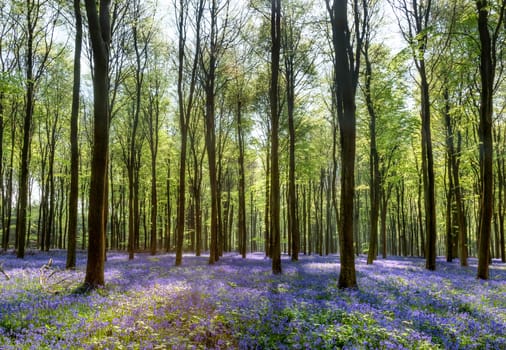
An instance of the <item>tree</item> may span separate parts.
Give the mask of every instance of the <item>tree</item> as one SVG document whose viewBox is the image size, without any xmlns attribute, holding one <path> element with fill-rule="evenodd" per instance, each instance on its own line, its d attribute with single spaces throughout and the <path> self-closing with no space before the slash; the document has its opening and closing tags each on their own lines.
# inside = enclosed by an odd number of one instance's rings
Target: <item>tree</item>
<svg viewBox="0 0 506 350">
<path fill-rule="evenodd" d="M 243 118 L 243 103 L 242 98 L 238 97 L 237 102 L 236 116 L 237 120 L 237 138 L 239 155 L 238 156 L 239 178 L 238 190 L 239 192 L 238 225 L 239 246 L 239 250 L 243 258 L 246 258 L 247 246 L 246 210 L 245 185 L 245 169 L 244 165 L 245 153 L 245 148 Z M 240 96 L 241 92 L 237 93 Z"/>
<path fill-rule="evenodd" d="M 69 226 L 68 239 L 66 268 L 70 269 L 75 267 L 76 261 L 77 227 L 78 207 L 79 185 L 79 165 L 78 134 L 79 101 L 80 93 L 80 80 L 81 68 L 80 64 L 82 47 L 82 29 L 81 0 L 74 0 L 75 29 L 76 31 L 75 36 L 74 59 L 72 103 L 70 133 L 71 155 L 71 172 L 70 189 L 68 207 Z"/>
<path fill-rule="evenodd" d="M 176 234 L 176 254 L 175 265 L 178 266 L 182 264 L 182 258 L 184 235 L 186 184 L 186 164 L 188 132 L 188 127 L 194 105 L 195 92 L 197 85 L 198 71 L 201 52 L 200 44 L 201 36 L 201 24 L 203 16 L 204 6 L 204 0 L 198 0 L 195 9 L 195 31 L 194 36 L 195 42 L 193 56 L 190 60 L 188 56 L 187 38 L 188 28 L 188 1 L 179 0 L 179 8 L 175 5 L 177 16 L 178 48 L 178 59 L 177 63 L 178 71 L 177 85 L 178 107 L 179 126 L 181 135 L 181 146 L 179 162 L 179 179 L 177 203 Z M 185 70 L 189 66 L 190 72 L 187 84 L 185 78 Z"/>
<path fill-rule="evenodd" d="M 110 6 L 111 0 L 100 0 L 98 10 L 95 0 L 85 0 L 93 57 L 93 91 L 94 95 L 93 130 L 93 143 L 89 200 L 88 223 L 89 234 L 88 239 L 88 256 L 86 274 L 84 283 L 87 288 L 95 288 L 104 284 L 105 244 L 105 230 L 107 198 L 106 194 L 107 178 L 107 168 L 109 133 L 109 85 L 108 81 L 109 69 L 109 46 L 111 41 L 110 32 Z"/>
<path fill-rule="evenodd" d="M 339 233 L 341 264 L 341 268 L 338 284 L 339 288 L 353 288 L 357 287 L 354 256 L 354 241 L 353 237 L 354 219 L 355 173 L 356 131 L 356 111 L 355 98 L 361 57 L 362 35 L 358 0 L 353 0 L 353 13 L 355 33 L 355 51 L 352 45 L 352 36 L 348 23 L 348 5 L 346 0 L 334 0 L 331 5 L 330 0 L 326 0 L 326 5 L 329 16 L 332 33 L 333 64 L 334 66 L 333 89 L 339 124 L 341 151 L 341 180 Z"/>
<path fill-rule="evenodd" d="M 129 195 L 128 199 L 129 207 L 128 242 L 129 259 L 134 259 L 134 254 L 135 242 L 139 235 L 139 169 L 140 165 L 138 160 L 140 156 L 141 150 L 138 132 L 141 109 L 142 93 L 144 82 L 145 72 L 148 62 L 148 46 L 153 35 L 153 27 L 142 28 L 140 24 L 150 20 L 143 18 L 143 9 L 139 0 L 131 2 L 132 20 L 131 32 L 134 49 L 134 79 L 135 89 L 133 93 L 133 97 L 135 102 L 133 106 L 133 117 L 131 121 L 127 161 L 127 168 L 129 191 Z"/>
<path fill-rule="evenodd" d="M 402 14 L 405 18 L 407 24 L 405 27 L 399 24 L 404 38 L 411 46 L 413 58 L 419 77 L 418 85 L 419 85 L 421 97 L 421 124 L 422 166 L 424 197 L 425 219 L 425 228 L 427 240 L 426 247 L 426 268 L 429 270 L 436 270 L 436 243 L 437 239 L 436 222 L 435 187 L 434 166 L 434 161 L 432 148 L 431 115 L 430 88 L 425 57 L 427 50 L 429 29 L 431 17 L 432 2 L 431 0 L 419 2 L 415 0 L 401 2 L 396 6 L 394 0 L 392 2 Z"/>
<path fill-rule="evenodd" d="M 207 41 L 203 46 L 201 58 L 201 64 L 202 84 L 204 92 L 205 104 L 204 116 L 205 122 L 205 139 L 208 161 L 211 208 L 210 215 L 210 249 L 209 264 L 214 264 L 222 253 L 224 245 L 224 234 L 227 227 L 221 227 L 221 192 L 222 168 L 219 163 L 224 149 L 224 142 L 226 141 L 221 133 L 216 134 L 217 116 L 222 117 L 217 112 L 217 96 L 223 86 L 219 82 L 219 69 L 224 54 L 231 45 L 236 36 L 232 30 L 234 26 L 230 17 L 230 0 L 211 0 L 209 8 L 209 26 L 206 33 Z"/>
<path fill-rule="evenodd" d="M 365 68 L 364 81 L 364 86 L 363 90 L 368 112 L 370 118 L 369 125 L 370 148 L 369 157 L 369 177 L 370 207 L 369 244 L 368 251 L 367 264 L 372 264 L 377 257 L 378 247 L 378 224 L 380 204 L 381 175 L 379 168 L 379 157 L 376 139 L 377 135 L 377 110 L 375 106 L 375 101 L 373 101 L 372 91 L 373 68 L 370 53 L 371 43 L 373 34 L 371 24 L 368 20 L 365 24 L 365 32 L 364 43 L 362 47 L 362 51 L 364 59 Z M 373 6 L 379 4 L 376 2 L 369 3 L 364 1 L 363 10 L 366 14 L 364 17 L 369 18 L 368 11 L 377 12 L 377 8 Z"/>
<path fill-rule="evenodd" d="M 272 273 L 277 274 L 282 273 L 281 258 L 280 229 L 280 202 L 279 157 L 279 122 L 280 118 L 279 103 L 279 78 L 280 60 L 281 38 L 281 0 L 271 0 L 271 57 L 270 102 L 271 143 L 270 156 L 270 232 L 273 243 L 271 252 L 272 264 Z"/>
<path fill-rule="evenodd" d="M 491 35 L 489 29 L 489 15 L 491 8 L 487 0 L 476 0 L 476 6 L 478 14 L 478 27 L 480 47 L 480 76 L 481 80 L 479 122 L 480 156 L 480 175 L 481 179 L 480 200 L 480 223 L 478 261 L 477 277 L 481 279 L 488 279 L 489 273 L 491 225 L 493 210 L 493 146 L 492 127 L 493 101 L 495 78 L 495 73 L 497 61 L 497 45 L 499 32 L 502 31 L 502 24 L 504 20 L 506 2 L 503 0 L 498 9 L 498 18 L 497 23 Z"/>
<path fill-rule="evenodd" d="M 204 78 L 203 87 L 205 95 L 205 140 L 208 160 L 209 172 L 211 209 L 210 232 L 210 250 L 209 263 L 212 264 L 219 260 L 219 246 L 218 237 L 220 228 L 219 225 L 219 206 L 220 196 L 218 190 L 217 166 L 216 161 L 216 141 L 215 118 L 216 72 L 218 61 L 218 31 L 218 17 L 219 8 L 216 0 L 211 0 L 210 13 L 210 22 L 209 45 L 206 59 L 209 61 L 205 64 L 202 60 L 202 67 Z"/>
</svg>

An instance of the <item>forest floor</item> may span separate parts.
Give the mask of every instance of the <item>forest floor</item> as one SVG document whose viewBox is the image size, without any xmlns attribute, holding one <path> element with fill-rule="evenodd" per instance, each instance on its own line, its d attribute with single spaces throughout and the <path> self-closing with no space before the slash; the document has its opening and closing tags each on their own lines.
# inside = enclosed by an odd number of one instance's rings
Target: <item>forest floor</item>
<svg viewBox="0 0 506 350">
<path fill-rule="evenodd" d="M 357 258 L 358 290 L 340 290 L 336 287 L 339 267 L 337 256 L 301 256 L 300 262 L 292 262 L 283 256 L 283 275 L 272 275 L 270 262 L 261 254 L 251 254 L 244 260 L 237 255 L 226 255 L 212 267 L 207 264 L 207 257 L 183 256 L 183 267 L 174 267 L 174 255 L 157 255 L 139 254 L 130 262 L 125 253 L 109 252 L 106 267 L 106 287 L 84 295 L 71 293 L 84 279 L 85 253 L 78 254 L 78 268 L 74 271 L 65 271 L 65 251 L 53 251 L 46 253 L 34 252 L 21 261 L 11 253 L 0 254 L 0 266 L 6 274 L 0 273 L 0 349 L 333 349 L 506 349 L 506 265 L 493 261 L 490 281 L 476 280 L 476 260 L 470 259 L 470 266 L 462 269 L 458 262 L 448 263 L 439 258 L 437 272 L 424 270 L 424 259 L 391 257 L 367 266 L 363 257 Z M 51 257 L 52 266 L 46 265 Z"/>
</svg>

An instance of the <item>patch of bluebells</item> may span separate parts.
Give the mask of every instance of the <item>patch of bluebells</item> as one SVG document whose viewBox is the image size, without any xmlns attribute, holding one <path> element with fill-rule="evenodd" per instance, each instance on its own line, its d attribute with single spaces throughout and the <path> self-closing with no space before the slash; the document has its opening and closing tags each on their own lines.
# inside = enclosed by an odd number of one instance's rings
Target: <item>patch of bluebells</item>
<svg viewBox="0 0 506 350">
<path fill-rule="evenodd" d="M 439 260 L 436 272 L 425 271 L 423 260 L 412 258 L 391 258 L 366 265 L 363 258 L 357 258 L 358 290 L 337 289 L 338 257 L 301 256 L 300 261 L 292 262 L 283 257 L 283 275 L 271 275 L 271 262 L 261 254 L 250 254 L 245 260 L 236 255 L 227 255 L 210 267 L 206 257 L 184 256 L 182 267 L 174 267 L 174 256 L 169 254 L 153 256 L 139 254 L 130 262 L 124 253 L 108 253 L 106 268 L 106 287 L 86 295 L 70 293 L 84 279 L 85 253 L 78 254 L 78 268 L 74 271 L 64 271 L 65 253 L 61 251 L 31 254 L 24 260 L 17 260 L 13 254 L 0 254 L 0 262 L 11 277 L 9 281 L 0 275 L 0 349 L 120 349 L 124 348 L 155 349 L 357 349 L 506 349 L 506 266 L 497 262 L 491 266 L 491 279 L 487 281 L 476 280 L 476 261 L 470 258 L 470 267 L 462 268 L 457 264 Z M 47 285 L 40 285 L 40 269 L 51 257 L 54 262 L 51 271 L 55 271 Z"/>
</svg>

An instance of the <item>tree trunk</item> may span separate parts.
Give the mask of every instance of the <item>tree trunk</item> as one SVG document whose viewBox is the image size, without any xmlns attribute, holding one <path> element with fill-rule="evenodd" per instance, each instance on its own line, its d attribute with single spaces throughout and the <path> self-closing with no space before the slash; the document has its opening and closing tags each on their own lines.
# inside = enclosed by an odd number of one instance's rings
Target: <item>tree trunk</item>
<svg viewBox="0 0 506 350">
<path fill-rule="evenodd" d="M 427 237 L 426 244 L 426 269 L 431 270 L 436 270 L 436 245 L 437 241 L 436 220 L 435 189 L 434 166 L 432 147 L 430 106 L 429 93 L 429 85 L 427 81 L 427 77 L 425 67 L 425 62 L 421 60 L 419 66 L 419 71 L 421 82 L 421 98 L 422 138 L 422 167 L 424 190 L 425 218 L 425 229 Z"/>
<path fill-rule="evenodd" d="M 349 34 L 347 0 L 335 0 L 331 8 L 328 0 L 326 0 L 327 8 L 331 19 L 333 52 L 334 56 L 334 90 L 336 99 L 338 119 L 340 128 L 341 158 L 341 178 L 339 239 L 340 243 L 341 267 L 338 284 L 339 288 L 357 288 L 354 255 L 354 241 L 353 237 L 354 221 L 355 169 L 356 133 L 355 96 L 360 60 L 360 37 L 355 38 L 357 47 L 356 53 L 352 52 L 351 41 Z M 358 27 L 359 17 L 357 4 L 355 1 L 355 22 L 356 30 L 360 31 Z"/>
<path fill-rule="evenodd" d="M 378 225 L 380 202 L 380 187 L 381 185 L 379 169 L 379 159 L 376 141 L 376 120 L 377 118 L 371 93 L 372 79 L 372 64 L 369 55 L 369 41 L 364 44 L 365 77 L 365 87 L 364 92 L 368 113 L 370 118 L 369 123 L 370 146 L 369 157 L 369 167 L 370 207 L 369 242 L 367 264 L 372 264 L 377 257 L 378 247 Z"/>
<path fill-rule="evenodd" d="M 498 190 L 497 203 L 498 232 L 495 233 L 498 234 L 498 252 L 502 262 L 506 262 L 506 254 L 505 239 L 504 226 L 505 214 L 506 206 L 504 202 L 506 199 L 505 187 L 506 183 L 505 175 L 506 177 L 506 163 L 505 159 L 501 156 L 504 151 L 504 142 L 505 142 L 503 129 L 501 128 L 495 133 L 496 135 L 497 143 L 502 142 L 501 148 L 497 147 L 496 151 L 497 175 L 497 182 Z"/>
<path fill-rule="evenodd" d="M 193 59 L 190 63 L 192 67 L 187 97 L 185 100 L 184 70 L 187 63 L 186 51 L 187 26 L 186 21 L 188 14 L 185 0 L 179 0 L 179 11 L 177 15 L 178 43 L 178 81 L 177 85 L 179 122 L 181 137 L 181 146 L 179 166 L 179 180 L 177 206 L 176 221 L 176 231 L 175 235 L 176 245 L 176 254 L 175 265 L 179 267 L 182 263 L 182 255 L 184 235 L 185 210 L 186 166 L 188 131 L 188 126 L 194 103 L 194 95 L 196 87 L 199 58 L 200 58 L 200 27 L 204 9 L 204 0 L 199 0 L 195 20 L 195 25 L 196 29 L 195 36 L 195 50 Z"/>
<path fill-rule="evenodd" d="M 85 0 L 94 62 L 94 79 L 93 83 L 94 97 L 94 110 L 93 149 L 92 154 L 90 188 L 88 222 L 89 235 L 88 242 L 88 259 L 84 284 L 89 288 L 93 288 L 104 285 L 105 241 L 105 230 L 107 198 L 106 196 L 109 129 L 109 93 L 108 74 L 109 70 L 108 63 L 109 59 L 110 29 L 110 20 L 109 16 L 110 6 L 110 0 L 101 0 L 98 14 L 95 0 Z"/>
<path fill-rule="evenodd" d="M 489 22 L 488 18 L 489 14 L 489 5 L 487 0 L 477 0 L 476 3 L 478 14 L 478 28 L 481 47 L 480 54 L 480 72 L 481 82 L 479 120 L 480 158 L 480 174 L 482 186 L 480 190 L 480 221 L 478 262 L 477 277 L 481 279 L 488 279 L 489 273 L 491 223 L 493 212 L 493 149 L 492 126 L 493 102 L 493 91 L 495 75 L 495 61 L 493 57 L 495 54 L 495 42 L 496 36 L 492 39 L 489 32 Z M 500 9 L 504 11 L 504 3 Z"/>
<path fill-rule="evenodd" d="M 165 231 L 166 229 L 165 240 L 165 252 L 170 252 L 171 244 L 172 217 L 171 190 L 170 182 L 171 182 L 170 159 L 170 157 L 167 162 L 167 168 L 166 191 L 167 206 L 166 211 L 166 224 Z"/>
<path fill-rule="evenodd" d="M 74 8 L 76 32 L 75 37 L 74 60 L 73 80 L 72 101 L 70 128 L 71 160 L 70 177 L 70 192 L 68 202 L 68 215 L 69 227 L 67 247 L 66 269 L 75 269 L 76 263 L 77 228 L 78 210 L 79 184 L 79 160 L 78 137 L 79 97 L 80 99 L 80 81 L 81 67 L 80 63 L 82 47 L 82 29 L 81 0 L 74 0 Z"/>
<path fill-rule="evenodd" d="M 271 255 L 272 261 L 272 270 L 273 274 L 278 274 L 282 273 L 281 260 L 280 230 L 280 191 L 279 168 L 279 99 L 278 91 L 279 87 L 279 70 L 280 58 L 281 36 L 281 0 L 271 0 L 271 70 L 270 93 L 271 142 L 271 150 L 270 154 L 271 158 L 270 197 L 270 232 L 273 242 Z"/>
<path fill-rule="evenodd" d="M 239 250 L 242 258 L 246 258 L 247 246 L 247 238 L 246 215 L 245 181 L 244 158 L 244 141 L 242 119 L 242 103 L 240 99 L 237 102 L 237 133 L 238 149 L 239 153 L 238 157 L 239 177 L 238 190 L 239 194 L 238 211 L 238 226 Z"/>
<path fill-rule="evenodd" d="M 151 159 L 151 189 L 150 238 L 150 251 L 152 255 L 155 255 L 157 250 L 158 214 L 158 208 L 157 175 L 157 160 L 159 141 L 159 136 L 158 131 L 160 127 L 160 80 L 156 77 L 150 88 L 154 90 L 154 94 L 149 95 L 149 102 L 147 114 L 148 131 Z M 147 62 L 147 47 L 145 47 L 145 58 Z M 163 235 L 160 235 L 160 240 L 163 241 Z"/>
<path fill-rule="evenodd" d="M 205 84 L 206 104 L 205 120 L 206 124 L 206 130 L 205 139 L 208 158 L 210 189 L 211 206 L 210 249 L 209 264 L 213 264 L 219 260 L 220 251 L 219 246 L 219 213 L 219 193 L 217 173 L 216 154 L 216 141 L 215 118 L 215 96 L 216 62 L 215 51 L 211 50 L 211 55 L 208 69 L 209 69 Z M 213 21 L 212 27 L 214 32 L 216 18 L 212 15 Z M 214 37 L 215 33 L 210 36 Z"/>
<path fill-rule="evenodd" d="M 290 48 L 285 54 L 286 86 L 287 106 L 289 137 L 289 163 L 288 186 L 288 233 L 291 238 L 291 261 L 297 261 L 300 247 L 300 235 L 297 222 L 296 209 L 296 183 L 295 142 L 295 124 L 294 120 L 295 100 L 295 55 L 294 48 Z M 285 45 L 293 46 L 293 29 L 290 28 L 284 31 L 288 31 L 291 33 L 286 35 L 287 39 Z"/>
<path fill-rule="evenodd" d="M 156 165 L 157 149 L 156 151 L 157 146 L 152 146 L 152 150 L 151 169 L 151 197 L 150 228 L 150 251 L 151 255 L 155 255 L 157 250 L 157 223 L 158 211 L 157 188 L 157 176 Z"/>
<path fill-rule="evenodd" d="M 270 217 L 270 165 L 271 161 L 270 150 L 270 132 L 268 132 L 267 139 L 267 146 L 268 151 L 266 153 L 266 161 L 265 184 L 265 200 L 264 223 L 264 242 L 265 256 L 270 258 L 272 254 L 271 253 L 271 240 Z"/>
</svg>

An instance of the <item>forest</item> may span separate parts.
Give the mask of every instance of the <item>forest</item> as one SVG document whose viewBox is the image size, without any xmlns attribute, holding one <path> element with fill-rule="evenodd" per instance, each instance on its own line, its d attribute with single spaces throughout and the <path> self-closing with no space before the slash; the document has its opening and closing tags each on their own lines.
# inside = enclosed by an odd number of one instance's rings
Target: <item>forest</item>
<svg viewBox="0 0 506 350">
<path fill-rule="evenodd" d="M 506 79 L 506 1 L 502 0 L 102 0 L 98 1 L 0 0 L 0 281 L 0 348 L 24 348 L 169 348 L 428 348 L 501 348 L 506 345 L 506 242 Z M 113 300 L 124 294 L 124 304 Z"/>
</svg>

